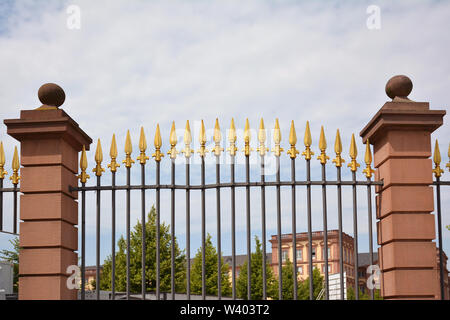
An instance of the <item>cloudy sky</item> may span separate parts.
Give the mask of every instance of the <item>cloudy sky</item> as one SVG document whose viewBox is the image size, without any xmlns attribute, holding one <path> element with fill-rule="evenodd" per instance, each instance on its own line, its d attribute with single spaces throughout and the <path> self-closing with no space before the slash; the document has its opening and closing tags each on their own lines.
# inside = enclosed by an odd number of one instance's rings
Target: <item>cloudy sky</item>
<svg viewBox="0 0 450 320">
<path fill-rule="evenodd" d="M 415 84 L 410 99 L 429 102 L 432 109 L 448 109 L 450 80 L 450 45 L 448 41 L 450 2 L 444 1 L 224 1 L 44 1 L 7 1 L 0 2 L 0 73 L 3 80 L 0 86 L 0 114 L 3 119 L 18 118 L 19 110 L 40 107 L 36 92 L 43 83 L 52 82 L 59 84 L 66 91 L 66 101 L 62 107 L 94 140 L 101 139 L 106 160 L 112 134 L 116 134 L 119 150 L 123 150 L 126 130 L 130 129 L 136 158 L 140 126 L 144 127 L 151 155 L 156 124 L 160 123 L 163 140 L 163 151 L 167 149 L 171 122 L 175 120 L 181 149 L 183 131 L 187 118 L 191 121 L 194 146 L 197 150 L 199 121 L 204 119 L 210 140 L 215 119 L 219 119 L 226 145 L 226 131 L 233 116 L 238 130 L 238 147 L 242 147 L 242 131 L 247 117 L 255 130 L 262 116 L 268 129 L 273 129 L 275 118 L 279 118 L 285 150 L 291 120 L 295 121 L 298 136 L 301 143 L 306 121 L 310 122 L 316 152 L 320 126 L 324 126 L 329 147 L 333 146 L 336 129 L 340 129 L 347 160 L 350 135 L 355 132 L 359 149 L 358 161 L 362 164 L 364 155 L 359 132 L 388 99 L 384 91 L 387 80 L 398 73 L 408 75 Z M 102 199 L 102 259 L 111 252 L 110 199 L 106 192 Z M 230 221 L 229 192 L 224 190 L 222 196 L 223 254 L 230 254 Z M 359 229 L 361 239 L 360 250 L 367 251 L 367 209 L 364 188 L 358 195 Z M 194 253 L 200 244 L 199 227 L 199 194 L 192 192 L 192 248 Z M 176 231 L 181 247 L 185 245 L 184 192 L 176 192 L 177 214 Z M 94 264 L 95 209 L 87 213 L 88 264 Z M 260 193 L 257 189 L 252 194 L 252 236 L 260 234 Z M 207 231 L 216 236 L 215 192 L 207 193 Z M 313 230 L 322 229 L 321 189 L 313 191 Z M 282 190 L 283 232 L 291 231 L 290 190 Z M 275 193 L 267 190 L 268 236 L 275 233 Z M 439 140 L 444 161 L 449 161 L 446 152 L 450 139 L 450 127 L 446 124 L 432 135 Z M 328 188 L 329 229 L 337 227 L 335 188 Z M 344 231 L 353 235 L 350 190 L 345 190 Z M 298 188 L 298 231 L 306 231 L 304 189 Z M 15 140 L 7 136 L 4 125 L 0 133 L 7 155 L 8 169 Z M 124 232 L 124 194 L 119 194 L 118 202 L 118 236 Z M 170 193 L 163 192 L 161 213 L 164 221 L 170 222 Z M 239 239 L 245 242 L 245 213 L 241 202 L 237 225 Z M 369 28 L 372 12 L 366 12 L 372 4 L 380 9 L 380 28 Z M 135 223 L 140 215 L 140 196 L 133 195 L 132 218 Z M 289 160 L 284 154 L 282 161 L 282 179 L 290 179 Z M 170 181 L 169 160 L 162 162 L 162 184 Z M 179 159 L 177 182 L 184 183 L 184 161 Z M 252 180 L 259 180 L 256 154 L 252 158 Z M 304 162 L 299 158 L 297 168 L 298 179 L 304 179 Z M 443 208 L 450 208 L 449 190 L 443 189 Z M 192 184 L 199 183 L 198 165 L 193 164 Z M 214 182 L 214 166 L 207 165 L 207 181 Z M 0 235 L 0 248 L 7 248 L 10 236 Z M 80 28 L 74 28 L 74 13 L 80 9 Z M 154 203 L 154 191 L 147 192 L 147 209 Z M 318 161 L 313 161 L 313 177 L 320 179 Z M 154 178 L 154 161 L 148 163 L 150 183 Z M 450 238 L 447 230 L 443 248 L 450 252 Z M 139 170 L 135 165 L 132 182 L 139 183 Z M 125 182 L 122 167 L 118 177 L 119 185 Z M 237 178 L 243 179 L 243 166 L 238 166 Z M 94 208 L 93 195 L 89 195 L 88 208 Z M 443 224 L 450 224 L 450 215 L 443 215 Z M 329 178 L 335 177 L 334 168 L 329 164 Z M 227 181 L 229 172 L 223 167 L 222 178 Z M 104 184 L 110 183 L 110 173 L 105 173 Z M 237 247 L 238 253 L 245 253 L 245 245 Z M 5 224 L 11 225 L 10 217 L 5 213 Z M 238 192 L 238 201 L 245 201 L 244 195 Z M 251 145 L 256 149 L 256 130 Z M 93 156 L 92 151 L 88 156 L 92 170 Z M 5 212 L 9 208 L 5 199 Z M 267 181 L 275 177 L 269 174 Z"/>
</svg>

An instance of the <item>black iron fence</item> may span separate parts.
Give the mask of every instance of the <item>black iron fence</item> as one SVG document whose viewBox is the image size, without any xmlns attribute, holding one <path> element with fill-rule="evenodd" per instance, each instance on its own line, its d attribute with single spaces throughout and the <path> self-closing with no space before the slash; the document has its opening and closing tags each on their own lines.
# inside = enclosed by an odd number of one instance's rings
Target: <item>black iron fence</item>
<svg viewBox="0 0 450 320">
<path fill-rule="evenodd" d="M 184 138 L 185 147 L 183 151 L 185 158 L 186 184 L 175 184 L 175 159 L 178 152 L 175 148 L 177 141 L 173 124 L 170 139 L 171 148 L 168 154 L 171 159 L 171 184 L 160 184 L 160 162 L 163 155 L 161 151 L 161 138 L 158 125 L 156 132 L 154 157 L 156 162 L 155 184 L 146 184 L 145 166 L 148 158 L 145 153 L 147 147 L 144 133 L 141 129 L 139 161 L 141 165 L 141 184 L 131 185 L 131 140 L 128 132 L 125 147 L 126 185 L 116 185 L 117 155 L 117 148 L 114 135 L 111 150 L 111 162 L 108 166 L 112 175 L 112 184 L 107 186 L 100 184 L 103 170 L 101 163 L 103 158 L 100 141 L 97 146 L 95 158 L 97 164 L 93 171 L 97 177 L 97 186 L 86 186 L 87 176 L 87 158 L 84 150 L 80 162 L 81 172 L 80 177 L 81 187 L 70 187 L 70 191 L 81 191 L 81 298 L 85 298 L 85 250 L 86 192 L 96 192 L 96 295 L 100 298 L 100 199 L 102 191 L 109 191 L 112 195 L 112 274 L 111 278 L 112 298 L 115 299 L 115 241 L 116 213 L 116 191 L 126 192 L 126 245 L 127 263 L 126 296 L 133 294 L 130 289 L 130 192 L 141 191 L 141 213 L 142 225 L 145 225 L 145 190 L 155 190 L 156 224 L 156 297 L 160 297 L 160 198 L 160 190 L 170 190 L 171 226 L 171 288 L 170 297 L 175 300 L 175 190 L 185 190 L 186 194 L 186 273 L 187 277 L 186 296 L 190 300 L 190 252 L 191 233 L 190 228 L 190 203 L 191 191 L 200 191 L 201 200 L 202 299 L 206 298 L 205 252 L 206 222 L 205 190 L 216 190 L 217 247 L 218 261 L 217 298 L 221 300 L 221 231 L 221 189 L 230 188 L 231 216 L 231 276 L 232 298 L 236 299 L 236 191 L 245 190 L 246 247 L 247 255 L 247 299 L 251 298 L 252 287 L 251 276 L 251 189 L 259 189 L 261 193 L 262 266 L 263 299 L 267 299 L 266 267 L 267 263 L 266 246 L 266 188 L 276 189 L 276 204 L 278 271 L 278 299 L 283 298 L 281 212 L 281 187 L 289 187 L 292 191 L 292 209 L 293 291 L 293 298 L 297 299 L 298 278 L 296 252 L 297 233 L 296 228 L 296 188 L 306 187 L 307 203 L 309 288 L 309 298 L 314 299 L 312 236 L 311 189 L 316 186 L 322 188 L 322 201 L 324 257 L 324 265 L 328 266 L 327 186 L 336 186 L 339 236 L 340 284 L 340 298 L 344 298 L 344 264 L 342 237 L 342 187 L 351 187 L 352 191 L 354 250 L 353 254 L 355 298 L 359 298 L 357 198 L 357 187 L 366 188 L 369 238 L 370 263 L 373 264 L 372 221 L 372 188 L 377 185 L 382 186 L 382 181 L 372 181 L 372 157 L 369 143 L 367 143 L 365 158 L 366 167 L 363 171 L 367 179 L 360 181 L 356 176 L 359 165 L 356 160 L 357 152 L 354 135 L 351 141 L 349 166 L 352 174 L 352 179 L 347 181 L 341 179 L 342 164 L 346 161 L 341 157 L 342 147 L 339 131 L 337 131 L 335 147 L 336 158 L 332 161 L 336 166 L 337 180 L 327 180 L 326 172 L 326 163 L 329 158 L 326 154 L 326 141 L 322 127 L 319 143 L 321 170 L 321 180 L 311 180 L 311 159 L 314 154 L 311 148 L 311 136 L 308 122 L 305 132 L 305 148 L 304 152 L 306 180 L 300 180 L 296 178 L 297 139 L 293 122 L 292 122 L 289 140 L 290 147 L 287 153 L 290 157 L 291 169 L 291 179 L 283 182 L 280 175 L 280 156 L 284 150 L 280 147 L 281 135 L 277 119 L 273 135 L 275 146 L 272 150 L 276 160 L 276 181 L 265 181 L 265 158 L 269 150 L 265 144 L 266 139 L 264 125 L 262 121 L 258 132 L 260 168 L 261 172 L 260 181 L 250 181 L 250 135 L 248 120 L 244 131 L 245 181 L 236 181 L 236 134 L 233 121 L 229 133 L 229 165 L 223 165 L 219 162 L 222 155 L 220 128 L 217 121 L 214 133 L 215 146 L 212 151 L 216 159 L 215 173 L 216 179 L 215 183 L 206 183 L 205 176 L 206 137 L 203 121 L 200 134 L 200 184 L 194 185 L 190 183 L 191 156 L 195 152 L 190 148 L 191 138 L 189 122 L 187 122 Z M 145 228 L 142 228 L 141 291 L 142 300 L 146 295 L 145 266 L 146 262 L 145 237 Z M 324 267 L 324 298 L 329 299 L 328 267 Z M 221 181 L 220 170 L 227 166 L 230 174 L 230 181 Z M 374 290 L 370 289 L 371 297 L 374 298 Z"/>
</svg>

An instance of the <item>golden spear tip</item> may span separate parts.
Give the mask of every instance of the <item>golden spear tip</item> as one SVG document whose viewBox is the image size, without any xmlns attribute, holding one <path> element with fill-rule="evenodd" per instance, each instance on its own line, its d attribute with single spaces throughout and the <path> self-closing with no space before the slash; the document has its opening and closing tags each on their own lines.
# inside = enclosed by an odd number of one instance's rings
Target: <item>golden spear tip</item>
<svg viewBox="0 0 450 320">
<path fill-rule="evenodd" d="M 280 129 L 279 122 L 278 118 L 275 119 L 274 136 L 274 141 L 277 145 L 278 144 L 281 142 L 281 133 Z"/>
<path fill-rule="evenodd" d="M 294 122 L 292 119 L 291 124 L 289 138 L 289 142 L 293 147 L 297 143 L 297 139 L 295 127 Z"/>
<path fill-rule="evenodd" d="M 335 143 L 335 152 L 336 154 L 340 154 L 342 151 L 342 143 L 341 141 L 339 129 L 337 129 Z"/>
<path fill-rule="evenodd" d="M 261 118 L 260 123 L 260 127 L 259 128 L 260 130 L 264 130 L 265 129 L 264 122 L 263 118 Z"/>
<path fill-rule="evenodd" d="M 310 147 L 312 143 L 312 139 L 310 130 L 309 121 L 307 121 L 306 124 L 305 134 L 304 139 L 304 143 L 306 147 Z"/>
<path fill-rule="evenodd" d="M 234 118 L 232 118 L 231 121 L 229 133 L 229 139 L 231 142 L 235 142 L 236 140 L 236 131 L 234 122 Z"/>
<path fill-rule="evenodd" d="M 365 162 L 368 166 L 369 165 L 372 163 L 372 156 L 370 146 L 369 139 L 367 139 L 366 142 L 366 147 L 365 158 Z"/>
<path fill-rule="evenodd" d="M 192 139 L 190 127 L 189 120 L 187 120 L 185 130 L 184 137 L 184 141 L 185 145 L 189 145 L 192 141 Z"/>
<path fill-rule="evenodd" d="M 322 152 L 323 151 L 326 149 L 327 145 L 324 132 L 324 128 L 325 127 L 321 126 L 321 129 L 319 141 L 319 148 Z"/>
<path fill-rule="evenodd" d="M 147 144 L 145 135 L 143 126 L 142 128 L 141 126 L 140 136 L 139 147 L 141 152 L 145 152 L 147 148 Z"/>
<path fill-rule="evenodd" d="M 357 149 L 355 139 L 355 137 L 353 133 L 352 135 L 350 149 L 350 156 L 353 160 L 354 159 L 357 157 Z"/>
<path fill-rule="evenodd" d="M 13 158 L 12 165 L 12 169 L 14 170 L 18 170 L 20 167 L 18 152 L 17 146 L 15 146 Z"/>
<path fill-rule="evenodd" d="M 101 163 L 103 160 L 103 154 L 102 150 L 101 143 L 100 139 L 98 139 L 97 147 L 96 149 L 95 160 L 97 163 Z"/>
<path fill-rule="evenodd" d="M 201 145 L 204 145 L 206 142 L 206 135 L 204 122 L 205 121 L 201 120 L 201 126 L 199 136 L 199 141 Z"/>
<path fill-rule="evenodd" d="M 171 145 L 171 146 L 175 146 L 177 143 L 177 139 L 175 126 L 175 122 L 173 121 L 172 123 L 171 130 L 170 134 L 169 141 Z"/>
<path fill-rule="evenodd" d="M 218 118 L 216 118 L 214 132 L 213 140 L 214 138 L 215 143 L 220 143 L 222 136 L 221 138 L 221 133 Z"/>
<path fill-rule="evenodd" d="M 247 144 L 249 142 L 251 137 L 250 130 L 249 121 L 247 117 L 244 130 L 244 140 Z"/>
<path fill-rule="evenodd" d="M 162 145 L 162 141 L 160 131 L 159 123 L 157 123 L 156 131 L 155 134 L 154 145 L 156 149 L 162 148 L 161 147 Z"/>
<path fill-rule="evenodd" d="M 441 161 L 441 157 L 439 147 L 438 141 L 436 138 L 435 145 L 434 154 L 433 158 L 435 165 L 440 165 Z"/>
<path fill-rule="evenodd" d="M 5 155 L 4 151 L 3 142 L 0 142 L 0 166 L 4 166 L 5 162 Z"/>
<path fill-rule="evenodd" d="M 132 145 L 131 141 L 130 132 L 128 129 L 127 132 L 125 146 L 125 153 L 129 155 L 132 153 Z"/>
<path fill-rule="evenodd" d="M 118 155 L 117 146 L 115 135 L 116 134 L 113 134 L 112 139 L 110 151 L 110 157 L 115 159 L 117 156 Z"/>
</svg>

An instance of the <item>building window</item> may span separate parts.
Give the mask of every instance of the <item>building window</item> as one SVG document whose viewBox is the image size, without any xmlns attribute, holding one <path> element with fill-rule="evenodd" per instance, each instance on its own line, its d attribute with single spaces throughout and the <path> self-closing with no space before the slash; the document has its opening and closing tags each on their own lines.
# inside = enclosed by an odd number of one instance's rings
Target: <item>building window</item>
<svg viewBox="0 0 450 320">
<path fill-rule="evenodd" d="M 312 249 L 312 259 L 315 260 L 316 258 L 316 249 L 314 246 Z"/>
<path fill-rule="evenodd" d="M 288 259 L 288 252 L 287 250 L 283 250 L 282 253 L 282 262 L 286 262 Z"/>
<path fill-rule="evenodd" d="M 302 249 L 301 248 L 296 250 L 296 254 L 297 260 L 302 261 L 303 259 L 302 253 Z"/>
<path fill-rule="evenodd" d="M 331 249 L 329 246 L 327 249 L 328 257 L 329 260 L 331 257 Z M 323 246 L 322 251 L 322 260 L 325 260 L 325 249 Z"/>
<path fill-rule="evenodd" d="M 297 273 L 301 275 L 303 275 L 303 266 L 299 266 L 298 268 L 297 266 Z"/>
</svg>

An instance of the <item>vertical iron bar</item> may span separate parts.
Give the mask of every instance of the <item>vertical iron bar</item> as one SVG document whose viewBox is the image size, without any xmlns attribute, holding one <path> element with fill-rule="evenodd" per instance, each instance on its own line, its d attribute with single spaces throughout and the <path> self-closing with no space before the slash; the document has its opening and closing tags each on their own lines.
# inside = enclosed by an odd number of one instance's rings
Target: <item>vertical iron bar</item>
<svg viewBox="0 0 450 320">
<path fill-rule="evenodd" d="M 342 200 L 341 177 L 341 167 L 337 167 L 337 178 L 338 186 L 337 184 L 338 208 L 338 215 L 339 243 L 339 259 L 340 281 L 340 292 L 341 300 L 344 300 L 345 295 L 344 288 L 344 274 L 343 251 L 343 237 L 342 232 L 343 234 L 342 217 Z"/>
<path fill-rule="evenodd" d="M 356 181 L 356 172 L 352 170 L 352 178 L 353 186 L 352 184 L 353 200 L 353 218 L 354 240 L 354 275 L 355 295 L 355 299 L 359 301 L 359 286 L 358 263 L 358 243 L 357 220 L 357 204 Z"/>
<path fill-rule="evenodd" d="M 265 193 L 265 189 L 264 182 L 265 184 L 264 159 L 264 155 L 261 155 L 261 181 L 263 184 L 261 187 L 261 212 L 262 218 L 261 216 L 262 226 L 262 239 L 263 259 L 263 263 L 262 268 L 263 274 L 262 279 L 263 277 L 263 300 L 267 300 L 267 285 L 266 272 L 267 274 L 266 267 L 267 260 L 266 253 L 266 222 Z"/>
<path fill-rule="evenodd" d="M 293 274 L 294 278 L 293 299 L 297 301 L 297 294 L 298 296 L 297 289 L 298 284 L 297 277 L 297 255 L 296 236 L 297 238 L 296 229 L 296 188 L 294 183 L 291 188 L 292 194 L 291 196 L 292 200 L 292 235 L 293 257 Z M 295 183 L 295 158 L 291 158 L 291 181 Z"/>
<path fill-rule="evenodd" d="M 436 177 L 436 182 L 437 182 L 436 186 L 437 206 L 438 231 L 439 258 L 440 278 L 440 286 L 441 300 L 445 300 L 444 287 L 444 269 L 443 258 L 442 237 L 442 232 L 441 211 L 441 207 L 440 186 L 440 177 Z"/>
<path fill-rule="evenodd" d="M 372 223 L 372 206 L 371 185 L 367 185 L 368 208 L 368 218 L 369 238 L 369 247 L 370 263 L 371 267 L 374 263 L 373 258 L 373 244 Z M 374 300 L 374 292 L 373 285 L 371 290 L 370 288 L 370 294 L 371 300 Z M 369 178 L 367 178 L 367 181 L 369 182 L 372 180 Z"/>
<path fill-rule="evenodd" d="M 115 269 L 116 265 L 115 258 L 116 253 L 115 252 L 115 232 L 116 226 L 115 228 L 116 210 L 116 192 L 114 188 L 115 188 L 116 180 L 116 172 L 112 172 L 112 225 L 112 238 L 111 242 L 112 248 L 112 280 L 111 278 L 112 284 L 112 300 L 115 300 Z"/>
<path fill-rule="evenodd" d="M 205 167 L 204 155 L 201 158 L 201 188 L 202 186 L 201 193 L 201 234 L 202 240 L 201 238 L 202 252 L 202 299 L 205 300 L 206 298 L 206 271 L 205 267 L 206 259 L 205 244 L 206 246 L 205 235 L 206 231 L 205 218 Z"/>
<path fill-rule="evenodd" d="M 247 299 L 250 300 L 251 298 L 251 229 L 250 222 L 251 224 L 250 213 L 250 186 L 247 183 L 246 189 L 246 216 L 247 250 L 247 289 L 248 287 L 247 294 Z M 250 182 L 249 156 L 246 156 L 246 183 Z"/>
<path fill-rule="evenodd" d="M 171 189 L 171 299 L 175 301 L 175 191 L 174 186 Z M 172 186 L 175 185 L 175 159 L 171 159 L 171 182 Z"/>
<path fill-rule="evenodd" d="M 326 184 L 322 185 L 323 217 L 323 223 L 324 245 L 324 251 L 325 271 L 324 269 L 325 277 L 325 299 L 329 301 L 329 289 L 328 266 L 328 241 L 327 218 L 327 211 L 326 190 Z M 322 181 L 326 181 L 326 169 L 325 164 L 322 164 Z"/>
<path fill-rule="evenodd" d="M 156 300 L 160 300 L 160 187 L 159 189 L 160 181 L 160 162 L 156 160 L 156 186 L 157 184 L 156 191 Z"/>
<path fill-rule="evenodd" d="M 141 241 L 142 245 L 141 268 L 141 289 L 142 299 L 145 300 L 146 292 L 146 219 L 145 196 L 145 188 L 144 190 L 145 182 L 145 164 L 142 163 L 141 166 L 141 209 L 142 231 L 142 237 Z"/>
<path fill-rule="evenodd" d="M 282 254 L 281 231 L 281 207 L 280 190 L 280 186 L 278 183 L 276 186 L 277 209 L 277 239 L 278 261 L 278 271 L 279 285 L 278 289 L 279 300 L 283 300 L 282 290 L 283 286 L 282 275 Z M 280 181 L 280 157 L 276 155 L 276 182 L 279 183 Z"/>
<path fill-rule="evenodd" d="M 127 185 L 126 196 L 126 237 L 127 253 L 126 257 L 127 261 L 126 266 L 127 267 L 126 274 L 126 297 L 128 301 L 130 298 L 130 255 L 130 201 L 130 169 L 131 168 L 127 167 L 127 174 L 126 181 Z"/>
<path fill-rule="evenodd" d="M 14 184 L 13 193 L 13 233 L 16 234 L 17 234 L 17 192 L 18 194 L 17 184 Z"/>
<path fill-rule="evenodd" d="M 96 192 L 96 284 L 95 288 L 96 292 L 96 299 L 100 301 L 100 190 L 98 189 Z M 100 187 L 101 183 L 101 176 L 97 176 L 97 188 L 99 188 Z"/>
<path fill-rule="evenodd" d="M 310 172 L 310 160 L 306 160 L 306 164 L 307 188 L 307 212 L 308 234 L 308 247 L 309 269 L 309 290 L 310 300 L 314 299 L 313 276 L 313 272 L 312 249 L 312 228 L 311 205 L 311 185 L 308 183 L 311 181 Z"/>
<path fill-rule="evenodd" d="M 236 297 L 236 256 L 235 233 L 235 156 L 231 155 L 230 173 L 231 189 L 231 234 L 232 232 L 231 238 L 232 244 L 231 242 L 232 250 L 232 297 L 235 301 Z"/>
<path fill-rule="evenodd" d="M 186 187 L 187 185 L 186 194 L 186 245 L 187 267 L 187 300 L 190 300 L 190 262 L 191 264 L 190 257 L 190 191 L 189 187 L 190 183 L 190 158 L 186 157 Z"/>
<path fill-rule="evenodd" d="M 3 231 L 3 191 L 1 190 L 3 187 L 3 179 L 0 179 L 0 231 Z"/>
<path fill-rule="evenodd" d="M 85 251 L 85 242 L 86 238 L 85 225 L 85 209 L 86 207 L 85 190 L 82 190 L 81 195 L 82 195 L 81 208 L 82 206 L 81 219 L 81 300 L 85 300 L 85 279 L 86 281 L 85 274 L 85 262 L 86 258 Z M 82 188 L 84 188 L 86 183 L 82 183 Z"/>
<path fill-rule="evenodd" d="M 222 292 L 222 287 L 221 283 L 222 279 L 222 270 L 221 266 L 222 262 L 221 257 L 221 209 L 220 203 L 221 201 L 220 194 L 220 188 L 221 187 L 217 186 L 216 190 L 217 212 L 217 240 L 218 262 L 218 299 L 221 300 Z M 216 156 L 216 181 L 217 185 L 221 184 L 220 183 L 220 156 Z"/>
</svg>

